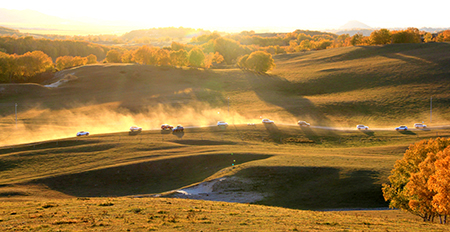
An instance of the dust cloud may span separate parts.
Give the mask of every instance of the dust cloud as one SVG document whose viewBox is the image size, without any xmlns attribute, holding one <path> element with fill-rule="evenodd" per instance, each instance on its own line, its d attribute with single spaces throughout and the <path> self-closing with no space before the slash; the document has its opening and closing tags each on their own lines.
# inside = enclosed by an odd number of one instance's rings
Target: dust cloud
<svg viewBox="0 0 450 232">
<path fill-rule="evenodd" d="M 203 103 L 198 102 L 183 106 L 179 106 L 175 107 L 161 104 L 143 109 L 139 113 L 135 113 L 120 107 L 120 103 L 112 103 L 100 105 L 94 105 L 74 107 L 70 109 L 57 110 L 41 109 L 37 108 L 18 113 L 18 124 L 16 125 L 14 120 L 9 120 L 9 124 L 1 124 L 0 129 L 4 132 L 0 134 L 0 146 L 28 143 L 62 138 L 75 137 L 78 131 L 87 131 L 91 134 L 98 134 L 120 132 L 127 132 L 131 126 L 135 125 L 143 128 L 143 130 L 160 129 L 161 124 L 169 124 L 175 126 L 180 124 L 186 127 L 193 127 L 212 126 L 216 125 L 217 121 L 225 121 L 231 124 L 261 123 L 260 117 L 248 117 L 226 108 L 215 108 Z M 9 119 L 14 118 L 10 114 Z"/>
</svg>

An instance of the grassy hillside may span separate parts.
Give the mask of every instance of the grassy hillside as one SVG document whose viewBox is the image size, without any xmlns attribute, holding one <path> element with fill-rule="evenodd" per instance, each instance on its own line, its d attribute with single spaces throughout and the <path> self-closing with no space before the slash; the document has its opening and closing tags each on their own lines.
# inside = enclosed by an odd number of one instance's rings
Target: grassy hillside
<svg viewBox="0 0 450 232">
<path fill-rule="evenodd" d="M 129 196 L 149 196 L 162 193 L 164 197 L 176 196 L 170 191 L 201 182 L 231 177 L 226 194 L 262 193 L 266 197 L 256 204 L 296 209 L 363 208 L 387 207 L 381 193 L 381 184 L 385 183 L 396 160 L 401 158 L 408 145 L 419 140 L 450 135 L 449 129 L 413 130 L 396 133 L 393 126 L 423 121 L 432 126 L 449 124 L 449 45 L 444 43 L 374 47 L 353 47 L 275 56 L 277 68 L 268 74 L 258 74 L 237 69 L 216 70 L 158 67 L 130 64 L 105 64 L 80 67 L 59 72 L 53 81 L 68 80 L 55 88 L 35 84 L 0 85 L 0 198 L 4 201 L 46 201 L 59 198 L 45 207 L 32 204 L 14 211 L 15 203 L 2 205 L 0 221 L 15 226 L 15 215 L 27 215 L 38 207 L 37 218 L 45 218 L 41 228 L 80 229 L 90 226 L 115 226 L 117 222 L 133 215 L 146 217 L 150 225 L 143 225 L 137 222 L 128 228 L 164 229 L 191 228 L 192 221 L 175 207 L 168 209 L 150 205 L 165 201 L 181 202 L 182 212 L 189 211 L 197 201 L 114 198 Z M 321 213 L 318 220 L 306 221 L 306 227 L 295 221 L 305 220 L 298 218 L 284 222 L 280 230 L 364 229 L 415 228 L 419 231 L 422 224 L 408 220 L 404 214 L 395 212 L 401 223 L 394 225 L 387 213 L 370 214 L 376 222 L 355 220 L 355 216 L 337 221 L 330 220 L 336 213 Z M 294 126 L 298 119 L 307 120 L 315 126 L 332 126 L 350 128 L 362 122 L 372 128 L 382 127 L 386 130 L 329 130 Z M 219 216 L 199 221 L 196 215 L 195 228 L 214 229 L 218 222 L 231 229 L 237 220 Z M 68 215 L 52 220 L 44 209 L 67 210 L 87 206 L 86 214 Z M 174 134 L 148 129 L 157 128 L 163 123 L 188 126 L 183 134 Z M 260 220 L 252 221 L 245 213 L 239 226 L 251 225 L 247 230 L 257 230 Z M 266 214 L 257 208 L 245 212 L 265 219 L 280 217 L 277 213 Z M 224 213 L 211 208 L 229 205 L 220 203 L 200 203 L 219 215 Z M 143 133 L 131 134 L 126 132 L 132 124 L 144 127 Z M 225 130 L 212 126 L 219 120 L 226 120 L 231 125 Z M 275 125 L 261 125 L 261 116 L 275 119 Z M 92 132 L 90 137 L 75 138 L 75 133 L 81 130 Z M 433 96 L 433 122 L 429 123 L 429 99 Z M 295 214 L 315 217 L 315 212 L 291 211 Z M 266 208 L 275 211 L 290 213 L 278 208 Z M 15 102 L 18 110 L 16 125 L 15 118 Z M 228 204 L 237 209 L 245 205 Z M 35 217 L 31 215 L 26 221 L 31 223 Z M 268 224 L 279 224 L 277 218 Z M 440 228 L 426 226 L 427 230 Z M 165 213 L 153 212 L 157 208 Z"/>
<path fill-rule="evenodd" d="M 19 126 L 36 128 L 43 124 L 45 128 L 63 126 L 56 131 L 47 129 L 49 138 L 57 138 L 71 135 L 79 129 L 94 130 L 93 133 L 121 131 L 133 124 L 139 124 L 147 128 L 156 128 L 162 123 L 193 125 L 210 125 L 221 119 L 238 123 L 258 122 L 261 117 L 270 117 L 278 122 L 293 123 L 300 119 L 307 120 L 314 125 L 353 127 L 361 122 L 372 127 L 390 127 L 424 121 L 432 125 L 449 124 L 450 113 L 448 107 L 449 101 L 450 45 L 446 43 L 431 43 L 427 44 L 399 44 L 380 47 L 350 47 L 275 56 L 277 67 L 266 76 L 236 69 L 216 70 L 204 70 L 136 65 L 95 65 L 76 68 L 57 73 L 59 78 L 71 73 L 71 80 L 57 88 L 50 88 L 34 85 L 0 85 L 1 127 L 13 126 L 15 122 L 14 103 L 18 103 L 18 116 Z M 433 96 L 433 115 L 430 123 L 430 100 Z M 115 125 L 105 125 L 113 120 Z"/>
<path fill-rule="evenodd" d="M 212 127 L 186 129 L 185 133 L 176 135 L 153 131 L 144 131 L 138 134 L 118 133 L 50 141 L 0 148 L 0 202 L 0 220 L 6 230 L 21 229 L 53 230 L 140 229 L 152 230 L 201 229 L 210 230 L 239 228 L 244 231 L 263 230 L 267 228 L 282 230 L 373 230 L 378 231 L 408 229 L 412 231 L 442 231 L 446 228 L 437 224 L 423 223 L 419 219 L 398 210 L 386 211 L 311 212 L 303 209 L 358 208 L 375 208 L 388 206 L 381 196 L 381 183 L 385 183 L 395 161 L 401 157 L 408 144 L 415 141 L 437 136 L 450 136 L 450 130 L 420 130 L 403 133 L 392 131 L 332 131 L 279 125 L 269 128 L 259 124 L 255 127 L 245 125 L 223 129 Z M 259 192 L 265 194 L 265 199 L 254 204 L 240 204 L 173 199 L 169 191 L 203 181 L 230 176 L 239 178 L 227 192 L 245 196 L 250 192 Z M 162 198 L 146 198 L 165 191 Z"/>
</svg>

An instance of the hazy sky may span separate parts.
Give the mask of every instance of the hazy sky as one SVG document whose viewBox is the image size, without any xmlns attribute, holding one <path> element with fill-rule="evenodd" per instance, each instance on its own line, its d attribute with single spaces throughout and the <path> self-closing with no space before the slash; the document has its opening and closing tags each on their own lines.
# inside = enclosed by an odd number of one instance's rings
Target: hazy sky
<svg viewBox="0 0 450 232">
<path fill-rule="evenodd" d="M 28 9 L 35 10 L 50 15 L 71 19 L 89 18 L 99 20 L 129 21 L 137 22 L 146 27 L 156 27 L 179 26 L 212 30 L 217 29 L 222 29 L 238 30 L 242 28 L 256 29 L 265 27 L 276 28 L 319 29 L 331 29 L 338 28 L 351 20 L 356 20 L 375 28 L 416 27 L 450 27 L 450 17 L 448 13 L 450 6 L 450 0 L 440 1 L 422 1 L 410 0 L 406 1 L 386 0 L 365 1 L 361 0 L 306 0 L 291 1 L 279 0 L 265 1 L 261 0 L 255 1 L 237 0 L 215 1 L 193 0 L 151 1 L 115 1 L 77 0 L 73 1 L 31 0 L 11 0 L 0 3 L 0 8 L 23 10 Z"/>
</svg>

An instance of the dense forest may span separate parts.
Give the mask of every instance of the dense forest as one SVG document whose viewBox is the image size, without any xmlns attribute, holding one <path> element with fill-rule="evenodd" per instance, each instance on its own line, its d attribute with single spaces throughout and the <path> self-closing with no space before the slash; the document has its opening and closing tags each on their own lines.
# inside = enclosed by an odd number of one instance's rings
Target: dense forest
<svg viewBox="0 0 450 232">
<path fill-rule="evenodd" d="M 158 28 L 154 29 L 133 31 L 119 37 L 111 35 L 85 36 L 76 36 L 65 39 L 54 37 L 53 39 L 13 35 L 0 36 L 0 82 L 6 83 L 29 82 L 33 76 L 48 72 L 53 72 L 77 66 L 100 62 L 107 63 L 137 63 L 150 65 L 171 66 L 188 66 L 200 68 L 219 68 L 236 66 L 241 68 L 258 72 L 267 72 L 275 67 L 272 54 L 289 53 L 349 46 L 367 46 L 400 43 L 443 42 L 450 41 L 450 29 L 434 34 L 413 28 L 392 31 L 385 29 L 375 30 L 368 36 L 357 34 L 351 36 L 347 34 L 341 35 L 316 31 L 297 30 L 290 33 L 274 33 L 258 34 L 253 31 L 245 31 L 233 34 L 229 34 L 184 28 Z M 167 46 L 153 46 L 151 40 L 164 38 L 169 42 Z M 3 32 L 14 33 L 19 31 L 3 28 Z M 180 42 L 182 38 L 190 40 L 186 43 Z M 109 40 L 112 45 L 103 45 Z"/>
</svg>

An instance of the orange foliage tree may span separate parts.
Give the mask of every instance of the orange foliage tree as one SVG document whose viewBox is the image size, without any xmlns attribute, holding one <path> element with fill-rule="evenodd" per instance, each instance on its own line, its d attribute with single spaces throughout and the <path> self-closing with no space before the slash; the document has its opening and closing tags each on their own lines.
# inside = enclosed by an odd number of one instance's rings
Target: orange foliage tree
<svg viewBox="0 0 450 232">
<path fill-rule="evenodd" d="M 261 72 L 264 73 L 274 68 L 275 64 L 271 54 L 268 53 L 263 51 L 255 51 L 257 52 L 252 52 L 248 57 L 245 62 L 246 67 L 257 72 Z"/>
<path fill-rule="evenodd" d="M 171 61 L 170 61 L 172 65 L 177 66 L 186 66 L 188 63 L 188 54 L 186 50 L 182 49 L 179 50 L 173 51 L 171 51 L 169 56 Z"/>
<path fill-rule="evenodd" d="M 402 159 L 396 162 L 389 178 L 390 184 L 384 184 L 382 189 L 385 200 L 389 202 L 389 206 L 393 208 L 398 208 L 412 213 L 421 217 L 426 221 L 432 220 L 437 214 L 435 208 L 431 206 L 431 198 L 432 200 L 436 192 L 432 189 L 428 188 L 428 181 L 434 174 L 436 169 L 434 165 L 438 152 L 442 151 L 450 145 L 450 139 L 446 138 L 435 138 L 437 139 L 424 140 L 411 145 L 405 153 Z"/>
<path fill-rule="evenodd" d="M 416 28 L 408 28 L 407 30 L 393 31 L 392 34 L 392 42 L 395 43 L 420 43 L 421 41 L 421 36 L 419 30 Z"/>
<path fill-rule="evenodd" d="M 109 63 L 121 63 L 122 59 L 121 58 L 121 53 L 119 51 L 115 50 L 111 50 L 107 52 L 106 57 L 106 61 Z"/>
<path fill-rule="evenodd" d="M 379 29 L 381 30 L 376 30 L 371 33 L 370 38 L 372 44 L 378 45 L 382 45 L 391 43 L 391 38 L 392 36 L 390 31 L 386 29 Z"/>
<path fill-rule="evenodd" d="M 450 215 L 450 147 L 447 147 L 446 149 L 438 153 L 436 162 L 434 163 L 435 173 L 430 178 L 427 183 L 429 188 L 436 193 L 433 197 L 432 201 L 432 205 L 437 212 L 442 215 L 446 215 L 444 221 L 441 220 L 441 223 L 446 223 L 447 215 Z"/>
</svg>

